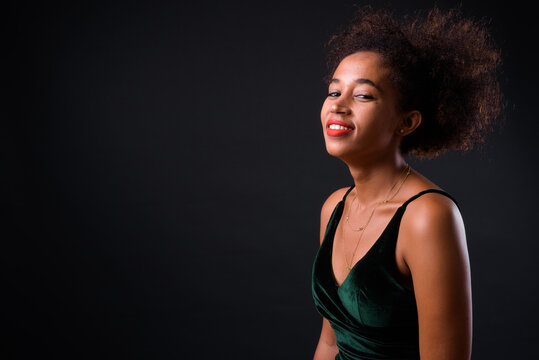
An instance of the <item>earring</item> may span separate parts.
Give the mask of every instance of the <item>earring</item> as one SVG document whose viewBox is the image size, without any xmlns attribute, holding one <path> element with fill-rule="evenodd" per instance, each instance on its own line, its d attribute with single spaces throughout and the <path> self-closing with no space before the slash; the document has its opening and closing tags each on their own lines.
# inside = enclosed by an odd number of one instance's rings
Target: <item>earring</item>
<svg viewBox="0 0 539 360">
<path fill-rule="evenodd" d="M 404 129 L 400 129 L 400 133 L 403 134 L 404 133 Z"/>
</svg>

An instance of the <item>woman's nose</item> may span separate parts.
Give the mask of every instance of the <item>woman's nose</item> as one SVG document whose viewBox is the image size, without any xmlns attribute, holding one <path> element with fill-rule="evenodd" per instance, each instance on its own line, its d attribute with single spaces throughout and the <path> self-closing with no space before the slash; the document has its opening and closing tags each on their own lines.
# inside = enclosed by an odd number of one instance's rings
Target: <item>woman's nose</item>
<svg viewBox="0 0 539 360">
<path fill-rule="evenodd" d="M 342 104 L 338 103 L 336 104 L 332 104 L 330 110 L 333 113 L 347 113 L 349 112 L 349 108 Z"/>
</svg>

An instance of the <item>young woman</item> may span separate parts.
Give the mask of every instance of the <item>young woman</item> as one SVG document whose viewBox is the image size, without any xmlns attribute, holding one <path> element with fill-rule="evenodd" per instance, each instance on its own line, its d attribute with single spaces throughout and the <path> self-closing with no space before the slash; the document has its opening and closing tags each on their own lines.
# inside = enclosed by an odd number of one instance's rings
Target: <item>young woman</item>
<svg viewBox="0 0 539 360">
<path fill-rule="evenodd" d="M 321 245 L 313 266 L 313 295 L 317 309 L 324 318 L 319 342 L 314 356 L 315 360 L 336 359 L 384 359 L 461 360 L 470 358 L 472 338 L 472 310 L 470 272 L 464 226 L 456 201 L 447 193 L 408 166 L 403 156 L 407 154 L 432 158 L 447 150 L 467 150 L 482 140 L 485 132 L 500 112 L 502 98 L 496 76 L 500 60 L 499 53 L 490 42 L 488 33 L 483 25 L 462 17 L 458 11 L 445 12 L 435 9 L 425 16 L 419 15 L 398 22 L 388 10 L 361 9 L 350 26 L 330 40 L 328 94 L 320 113 L 327 152 L 347 163 L 354 185 L 334 191 L 325 202 L 321 212 Z M 467 176 L 456 169 L 455 176 Z"/>
</svg>

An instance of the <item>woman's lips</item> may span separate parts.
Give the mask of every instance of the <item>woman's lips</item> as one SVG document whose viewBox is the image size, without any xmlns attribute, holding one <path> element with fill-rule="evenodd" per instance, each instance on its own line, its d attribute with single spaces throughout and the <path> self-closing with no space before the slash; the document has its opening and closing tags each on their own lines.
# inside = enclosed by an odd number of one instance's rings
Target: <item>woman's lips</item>
<svg viewBox="0 0 539 360">
<path fill-rule="evenodd" d="M 345 130 L 343 129 L 334 129 L 328 128 L 327 131 L 327 135 L 330 136 L 335 137 L 342 136 L 352 131 L 352 129 Z"/>
<path fill-rule="evenodd" d="M 353 126 L 350 125 L 343 121 L 337 120 L 329 120 L 327 123 L 327 127 L 326 132 L 328 136 L 336 137 L 345 135 L 346 134 L 352 131 L 353 131 Z"/>
</svg>

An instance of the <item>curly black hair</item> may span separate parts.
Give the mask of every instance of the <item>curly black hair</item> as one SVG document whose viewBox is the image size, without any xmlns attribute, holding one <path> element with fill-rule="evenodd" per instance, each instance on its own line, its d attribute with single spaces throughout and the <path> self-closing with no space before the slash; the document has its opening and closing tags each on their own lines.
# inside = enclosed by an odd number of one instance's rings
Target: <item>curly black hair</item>
<svg viewBox="0 0 539 360">
<path fill-rule="evenodd" d="M 329 72 L 333 73 L 343 58 L 359 51 L 373 51 L 379 53 L 385 65 L 391 69 L 391 80 L 398 91 L 401 110 L 419 110 L 422 115 L 422 123 L 415 131 L 402 139 L 401 152 L 423 158 L 433 158 L 448 150 L 469 150 L 476 144 L 482 143 L 487 132 L 492 129 L 493 121 L 499 116 L 504 102 L 498 79 L 501 57 L 500 50 L 494 45 L 484 20 L 478 21 L 464 17 L 459 9 L 445 11 L 435 8 L 426 13 L 419 12 L 398 18 L 389 9 L 375 9 L 371 7 L 359 8 L 354 19 L 343 31 L 332 37 L 328 43 L 327 60 Z"/>
</svg>

